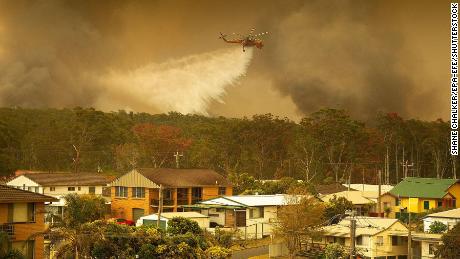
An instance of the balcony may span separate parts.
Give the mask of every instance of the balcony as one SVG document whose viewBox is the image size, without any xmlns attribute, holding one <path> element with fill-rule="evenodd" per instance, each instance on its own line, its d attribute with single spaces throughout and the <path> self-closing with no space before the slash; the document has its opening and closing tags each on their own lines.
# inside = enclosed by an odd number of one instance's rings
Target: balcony
<svg viewBox="0 0 460 259">
<path fill-rule="evenodd" d="M 10 223 L 3 223 L 5 224 L 0 224 L 0 231 L 7 233 L 10 238 L 14 236 L 15 232 L 14 231 L 14 224 Z"/>
<path fill-rule="evenodd" d="M 174 200 L 170 199 L 163 199 L 163 206 L 174 206 Z M 159 205 L 159 200 L 157 199 L 152 199 L 150 204 L 152 205 L 150 206 L 158 207 Z"/>
<path fill-rule="evenodd" d="M 192 204 L 194 204 L 200 201 L 202 201 L 202 197 L 198 196 L 193 196 L 192 199 Z"/>
<path fill-rule="evenodd" d="M 188 205 L 188 199 L 186 198 L 181 198 L 177 200 L 177 204 L 180 205 Z"/>
</svg>

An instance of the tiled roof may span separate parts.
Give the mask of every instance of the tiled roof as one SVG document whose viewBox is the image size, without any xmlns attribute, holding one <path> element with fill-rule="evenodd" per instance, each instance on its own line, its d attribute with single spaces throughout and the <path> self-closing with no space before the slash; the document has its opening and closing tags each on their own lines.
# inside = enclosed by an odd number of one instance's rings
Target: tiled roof
<svg viewBox="0 0 460 259">
<path fill-rule="evenodd" d="M 273 195 L 246 195 L 224 196 L 200 202 L 200 204 L 211 205 L 236 206 L 252 207 L 253 206 L 281 206 L 296 203 L 296 199 L 298 202 L 303 196 L 296 196 L 284 194 L 277 194 Z"/>
<path fill-rule="evenodd" d="M 339 183 L 331 183 L 333 184 L 328 184 L 315 186 L 316 191 L 320 194 L 324 195 L 328 194 L 335 193 L 348 190 L 348 187 L 346 187 Z M 351 188 L 350 190 L 355 190 Z"/>
<path fill-rule="evenodd" d="M 153 182 L 157 184 L 161 184 L 168 187 L 173 187 L 214 186 L 231 186 L 231 183 L 224 177 L 218 173 L 213 170 L 207 169 L 178 169 L 156 168 L 140 168 L 135 170 Z"/>
<path fill-rule="evenodd" d="M 429 214 L 426 216 L 425 216 L 426 218 L 431 217 L 448 218 L 455 218 L 460 219 L 460 208 L 456 208 L 458 209 L 454 209 L 440 212 L 436 213 Z"/>
<path fill-rule="evenodd" d="M 53 173 L 38 173 L 24 174 L 24 176 L 30 179 L 38 184 L 42 186 L 104 186 L 111 182 L 112 178 L 106 175 L 99 173 L 91 173 L 83 172 L 79 173 L 59 172 Z"/>
<path fill-rule="evenodd" d="M 415 177 L 407 177 L 388 192 L 394 196 L 405 197 L 433 198 L 443 198 L 447 193 L 447 189 L 452 185 L 458 181 L 454 179 L 421 178 Z"/>
<path fill-rule="evenodd" d="M 338 198 L 343 197 L 348 200 L 352 202 L 352 204 L 357 205 L 361 205 L 373 203 L 374 202 L 370 199 L 364 196 L 364 192 L 358 191 L 343 191 L 341 192 L 335 193 L 322 196 L 322 197 L 319 198 L 325 202 L 329 202 L 334 196 Z"/>
<path fill-rule="evenodd" d="M 4 185 L 0 185 L 0 203 L 26 202 L 48 202 L 59 201 L 56 198 L 24 190 L 19 189 L 12 187 Z"/>
</svg>

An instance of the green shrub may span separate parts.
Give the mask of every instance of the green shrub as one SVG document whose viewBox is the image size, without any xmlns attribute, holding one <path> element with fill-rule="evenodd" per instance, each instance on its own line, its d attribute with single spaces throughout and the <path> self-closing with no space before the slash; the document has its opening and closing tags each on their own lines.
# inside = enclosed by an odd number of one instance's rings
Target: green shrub
<svg viewBox="0 0 460 259">
<path fill-rule="evenodd" d="M 429 229 L 429 233 L 439 234 L 442 233 L 446 232 L 448 229 L 447 225 L 446 225 L 443 223 L 438 221 L 434 221 L 430 226 Z"/>
<path fill-rule="evenodd" d="M 201 235 L 202 234 L 202 230 L 199 226 L 197 222 L 183 217 L 173 217 L 172 219 L 168 221 L 168 225 L 167 232 L 172 235 L 181 235 L 185 234 L 190 233 L 197 235 Z"/>
<path fill-rule="evenodd" d="M 222 259 L 229 258 L 231 254 L 231 250 L 229 249 L 218 246 L 212 246 L 205 251 L 206 257 L 206 258 L 213 259 Z"/>
</svg>

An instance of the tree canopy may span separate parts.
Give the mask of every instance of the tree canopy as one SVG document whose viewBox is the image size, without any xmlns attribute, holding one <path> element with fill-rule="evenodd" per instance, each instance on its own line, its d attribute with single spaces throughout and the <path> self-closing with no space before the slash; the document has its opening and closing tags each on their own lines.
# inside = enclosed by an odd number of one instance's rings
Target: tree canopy
<svg viewBox="0 0 460 259">
<path fill-rule="evenodd" d="M 345 110 L 323 109 L 306 116 L 299 123 L 269 114 L 254 115 L 250 118 L 227 118 L 175 113 L 159 114 L 136 113 L 123 111 L 113 112 L 104 112 L 89 108 L 78 108 L 71 109 L 40 109 L 0 108 L 0 174 L 7 175 L 18 169 L 50 171 L 101 171 L 117 174 L 124 173 L 135 167 L 176 167 L 176 152 L 183 156 L 178 159 L 182 168 L 212 168 L 223 174 L 237 176 L 243 174 L 258 179 L 277 179 L 288 177 L 314 183 L 322 182 L 326 179 L 372 183 L 377 183 L 375 168 L 384 168 L 384 183 L 396 183 L 405 175 L 428 177 L 456 177 L 457 160 L 449 155 L 449 124 L 443 120 L 425 121 L 414 119 L 405 119 L 394 113 L 376 114 L 375 118 L 365 122 L 351 118 Z M 404 168 L 400 165 L 404 161 L 413 166 Z"/>
</svg>

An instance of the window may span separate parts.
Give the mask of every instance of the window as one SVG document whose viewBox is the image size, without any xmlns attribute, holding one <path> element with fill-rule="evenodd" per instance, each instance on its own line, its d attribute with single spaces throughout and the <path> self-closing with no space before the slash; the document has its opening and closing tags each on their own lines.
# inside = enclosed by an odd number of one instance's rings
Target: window
<svg viewBox="0 0 460 259">
<path fill-rule="evenodd" d="M 424 203 L 424 208 L 425 210 L 429 210 L 430 208 L 430 206 L 429 201 L 424 201 L 423 205 Z"/>
<path fill-rule="evenodd" d="M 442 207 L 443 205 L 442 201 L 437 201 L 437 207 Z"/>
<path fill-rule="evenodd" d="M 94 186 L 90 186 L 89 189 L 89 193 L 91 194 L 95 194 L 95 187 Z"/>
<path fill-rule="evenodd" d="M 400 199 L 398 198 L 395 199 L 395 204 L 396 206 L 400 206 Z"/>
<path fill-rule="evenodd" d="M 32 192 L 33 191 L 33 187 L 30 187 L 30 185 L 27 189 L 27 190 Z"/>
<path fill-rule="evenodd" d="M 8 205 L 8 222 L 14 223 L 35 222 L 35 204 L 33 203 L 12 203 Z"/>
<path fill-rule="evenodd" d="M 115 186 L 115 196 L 118 197 L 128 197 L 128 187 L 119 186 Z"/>
<path fill-rule="evenodd" d="M 436 247 L 434 243 L 430 243 L 428 244 L 429 248 L 429 255 L 435 255 L 436 249 Z"/>
<path fill-rule="evenodd" d="M 225 195 L 226 193 L 226 187 L 219 187 L 218 194 L 221 195 Z"/>
<path fill-rule="evenodd" d="M 451 207 L 456 208 L 457 207 L 456 204 L 456 199 L 453 199 L 452 205 L 454 205 Z"/>
<path fill-rule="evenodd" d="M 75 191 L 75 187 L 68 187 L 68 191 Z"/>
<path fill-rule="evenodd" d="M 377 236 L 376 245 L 379 246 L 383 246 L 383 236 Z"/>
<path fill-rule="evenodd" d="M 383 205 L 384 209 L 385 209 L 390 207 L 390 203 L 388 202 L 384 202 Z"/>
<path fill-rule="evenodd" d="M 249 211 L 249 218 L 253 219 L 256 218 L 263 218 L 264 216 L 264 208 L 262 207 L 259 207 L 255 208 L 250 208 Z"/>
<path fill-rule="evenodd" d="M 194 187 L 196 188 L 192 188 L 192 199 L 195 200 L 201 200 L 202 198 L 202 188 L 198 187 Z"/>
<path fill-rule="evenodd" d="M 358 236 L 356 239 L 356 245 L 362 245 L 362 238 L 363 240 L 362 236 Z"/>
<path fill-rule="evenodd" d="M 50 187 L 50 191 L 55 191 L 55 187 Z"/>
<path fill-rule="evenodd" d="M 391 236 L 392 244 L 392 246 L 399 246 L 400 244 L 398 237 L 399 236 Z"/>
<path fill-rule="evenodd" d="M 78 190 L 79 191 L 81 191 L 81 187 L 79 185 Z"/>
<path fill-rule="evenodd" d="M 133 192 L 132 196 L 135 198 L 144 198 L 145 196 L 145 188 L 143 187 L 133 187 L 132 190 L 132 194 Z"/>
</svg>

